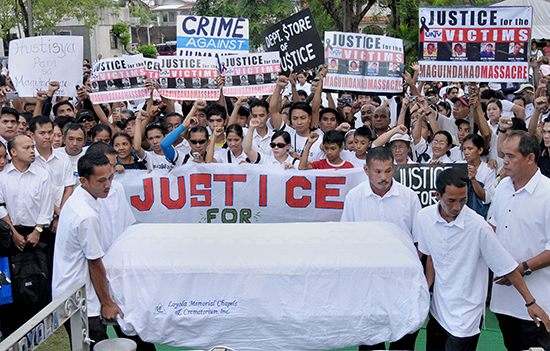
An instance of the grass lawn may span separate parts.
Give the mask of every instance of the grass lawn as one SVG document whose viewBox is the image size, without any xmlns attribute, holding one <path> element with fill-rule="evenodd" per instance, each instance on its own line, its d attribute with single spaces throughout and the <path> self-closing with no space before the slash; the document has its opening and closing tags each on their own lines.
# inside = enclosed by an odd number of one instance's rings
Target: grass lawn
<svg viewBox="0 0 550 351">
<path fill-rule="evenodd" d="M 496 351 L 505 349 L 503 342 L 502 335 L 498 327 L 498 323 L 494 314 L 487 309 L 486 318 L 486 328 L 481 331 L 478 347 L 479 350 L 488 351 Z M 39 347 L 38 351 L 70 351 L 68 336 L 64 328 L 59 328 L 45 343 Z M 426 335 L 424 326 L 420 332 L 416 342 L 416 350 L 422 351 L 425 350 L 425 341 Z M 172 347 L 164 345 L 156 345 L 157 351 L 170 351 L 189 350 L 189 349 L 178 347 Z M 109 337 L 117 337 L 112 327 L 109 327 L 108 331 Z M 357 347 L 339 350 L 357 350 Z"/>
</svg>

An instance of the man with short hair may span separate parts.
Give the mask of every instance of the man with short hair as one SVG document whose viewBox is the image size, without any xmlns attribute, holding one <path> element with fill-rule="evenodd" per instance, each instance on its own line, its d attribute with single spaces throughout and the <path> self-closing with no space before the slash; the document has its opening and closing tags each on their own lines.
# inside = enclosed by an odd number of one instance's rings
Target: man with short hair
<svg viewBox="0 0 550 351">
<path fill-rule="evenodd" d="M 73 181 L 73 185 L 79 185 L 80 183 L 78 179 L 79 177 L 77 168 L 77 164 L 80 157 L 84 155 L 85 151 L 83 149 L 86 143 L 87 139 L 87 135 L 85 127 L 81 124 L 75 123 L 70 123 L 65 126 L 63 133 L 63 140 L 65 147 L 59 149 L 61 153 L 65 153 L 69 158 L 71 162 L 72 166 Z"/>
<path fill-rule="evenodd" d="M 497 188 L 493 200 L 493 216 L 488 222 L 496 230 L 496 234 L 504 247 L 517 262 L 521 262 L 519 270 L 537 303 L 546 311 L 550 310 L 550 232 L 550 179 L 543 176 L 537 166 L 540 156 L 539 142 L 535 136 L 525 131 L 515 130 L 507 136 L 502 146 L 503 160 L 503 167 L 508 177 L 502 180 Z M 496 314 L 507 350 L 521 350 L 536 347 L 550 349 L 550 334 L 539 323 L 531 321 L 532 314 L 526 311 L 522 297 L 509 287 L 510 280 L 499 276 L 494 279 L 490 309 Z M 532 301 L 526 301 L 529 305 Z"/>
<path fill-rule="evenodd" d="M 123 313 L 117 304 L 112 300 L 109 292 L 105 269 L 102 262 L 104 254 L 101 235 L 100 205 L 98 199 L 105 199 L 109 193 L 113 176 L 112 167 L 106 155 L 94 154 L 82 156 L 78 162 L 78 171 L 80 175 L 81 187 L 77 187 L 63 208 L 60 215 L 54 254 L 52 293 L 54 300 L 75 283 L 84 282 L 86 286 L 87 312 L 89 327 L 89 338 L 95 342 L 91 347 L 92 351 L 95 343 L 108 338 L 106 327 L 101 321 L 113 323 L 117 321 L 117 315 L 123 318 Z"/>
<path fill-rule="evenodd" d="M 49 231 L 44 227 L 50 224 L 53 214 L 53 204 L 52 187 L 49 175 L 46 171 L 35 164 L 35 151 L 32 139 L 24 134 L 11 138 L 8 144 L 8 151 L 11 155 L 12 162 L 6 165 L 0 175 L 0 218 L 8 223 L 12 230 L 12 242 L 17 252 L 21 251 L 40 250 L 44 251 L 42 245 L 36 247 L 38 243 L 44 244 Z M 13 313 L 9 313 L 9 321 L 2 320 L 8 324 L 8 328 L 15 330 L 43 308 L 46 304 L 28 305 L 23 301 L 14 301 Z M 37 297 L 44 301 L 49 301 L 51 296 Z M 47 280 L 52 278 L 48 275 Z"/>
<path fill-rule="evenodd" d="M 403 230 L 407 237 L 399 236 L 399 239 L 412 245 L 417 242 L 417 238 L 413 236 L 412 230 L 415 222 L 416 214 L 420 211 L 421 207 L 417 194 L 407 187 L 393 179 L 395 168 L 394 159 L 391 150 L 385 147 L 376 147 L 367 153 L 364 169 L 368 179 L 349 191 L 344 202 L 344 207 L 340 222 L 369 221 L 383 221 L 393 223 Z M 416 331 L 391 344 L 390 350 L 413 350 L 418 332 Z M 368 346 L 360 346 L 359 350 L 370 350 L 385 349 L 384 343 L 378 345 Z"/>
<path fill-rule="evenodd" d="M 418 250 L 428 256 L 427 277 L 435 277 L 429 320 L 427 327 L 427 350 L 441 350 L 452 351 L 456 350 L 475 351 L 479 340 L 481 319 L 484 313 L 487 293 L 488 267 L 498 276 L 503 277 L 513 284 L 516 289 L 506 288 L 522 302 L 521 309 L 532 323 L 539 325 L 542 330 L 550 328 L 550 321 L 547 314 L 536 303 L 520 273 L 522 270 L 514 258 L 508 253 L 484 219 L 467 206 L 468 180 L 464 172 L 451 168 L 439 173 L 436 182 L 436 197 L 439 202 L 420 211 L 415 222 L 413 232 L 418 238 Z M 431 285 L 433 279 L 429 278 L 427 282 Z M 493 288 L 493 299 L 496 292 Z"/>
<path fill-rule="evenodd" d="M 7 107 L 3 107 L 1 111 L 0 118 L 0 142 L 2 142 L 7 149 L 8 145 L 8 141 L 16 135 L 19 117 L 19 112 L 13 108 Z"/>
<path fill-rule="evenodd" d="M 75 111 L 74 107 L 68 100 L 64 100 L 55 104 L 52 109 L 55 118 L 61 117 L 62 116 L 75 117 Z"/>
<path fill-rule="evenodd" d="M 544 118 L 543 125 L 541 130 L 544 146 L 541 150 L 541 156 L 538 163 L 538 167 L 540 168 L 542 174 L 550 178 L 550 117 Z"/>
<path fill-rule="evenodd" d="M 390 112 L 388 108 L 383 106 L 375 108 L 373 115 L 372 126 L 375 132 L 375 136 L 372 138 L 376 138 L 389 130 L 390 122 Z"/>
<path fill-rule="evenodd" d="M 366 104 L 362 105 L 360 111 L 360 117 L 357 121 L 356 119 L 355 127 L 356 129 L 362 126 L 365 126 L 372 130 L 372 126 L 374 111 L 376 108 L 375 106 L 369 103 Z"/>
</svg>

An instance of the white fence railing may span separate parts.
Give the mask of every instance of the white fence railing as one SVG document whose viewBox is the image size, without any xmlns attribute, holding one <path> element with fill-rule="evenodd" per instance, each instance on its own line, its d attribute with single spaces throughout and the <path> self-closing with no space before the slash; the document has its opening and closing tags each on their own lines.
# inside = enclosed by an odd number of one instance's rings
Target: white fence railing
<svg viewBox="0 0 550 351">
<path fill-rule="evenodd" d="M 89 351 L 88 336 L 88 321 L 86 309 L 86 291 L 85 286 L 82 282 L 81 284 L 75 284 L 68 289 L 60 296 L 53 301 L 2 342 L 0 344 L 0 351 L 29 351 L 34 350 L 40 345 L 70 318 L 72 351 Z"/>
</svg>

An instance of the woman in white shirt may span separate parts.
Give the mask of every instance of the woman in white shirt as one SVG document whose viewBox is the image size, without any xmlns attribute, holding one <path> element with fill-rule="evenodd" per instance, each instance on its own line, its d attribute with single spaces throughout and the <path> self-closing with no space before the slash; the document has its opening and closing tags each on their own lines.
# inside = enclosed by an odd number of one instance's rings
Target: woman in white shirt
<svg viewBox="0 0 550 351">
<path fill-rule="evenodd" d="M 418 159 L 420 163 L 455 163 L 455 161 L 450 158 L 450 150 L 453 146 L 452 141 L 452 137 L 450 133 L 443 130 L 439 130 L 434 135 L 431 144 L 427 144 L 426 140 L 422 137 L 418 138 L 414 137 L 414 145 L 415 149 L 419 155 Z"/>
<path fill-rule="evenodd" d="M 219 150 L 215 150 L 215 141 L 223 132 L 223 128 L 215 129 L 212 134 L 211 143 L 206 156 L 206 163 L 226 163 L 239 164 L 248 162 L 246 155 L 243 151 L 243 130 L 241 126 L 237 124 L 231 124 L 226 131 L 226 144 L 227 148 L 223 148 Z"/>
<path fill-rule="evenodd" d="M 468 164 L 468 178 L 470 179 L 469 196 L 467 205 L 483 217 L 486 217 L 491 201 L 491 196 L 489 190 L 495 180 L 496 176 L 495 170 L 490 169 L 487 164 L 480 157 L 488 152 L 485 147 L 484 139 L 480 136 L 476 134 L 471 134 L 464 138 L 462 146 L 464 157 Z"/>
<path fill-rule="evenodd" d="M 272 155 L 261 154 L 252 149 L 252 142 L 254 129 L 259 125 L 259 120 L 252 118 L 249 123 L 249 131 L 245 139 L 244 150 L 248 157 L 251 163 L 258 164 L 270 164 L 283 166 L 286 169 L 295 168 L 294 163 L 300 161 L 299 157 L 295 159 L 288 154 L 291 146 L 291 138 L 289 133 L 285 131 L 276 131 L 272 136 L 270 145 L 273 151 Z"/>
</svg>

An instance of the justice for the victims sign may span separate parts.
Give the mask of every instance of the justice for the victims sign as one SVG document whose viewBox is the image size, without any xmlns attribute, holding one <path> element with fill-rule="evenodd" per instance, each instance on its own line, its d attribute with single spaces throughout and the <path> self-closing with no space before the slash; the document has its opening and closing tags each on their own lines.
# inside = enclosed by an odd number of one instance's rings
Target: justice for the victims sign
<svg viewBox="0 0 550 351">
<path fill-rule="evenodd" d="M 426 81 L 473 81 L 496 82 L 524 82 L 529 80 L 529 65 L 528 61 L 530 48 L 529 41 L 532 22 L 532 7 L 489 7 L 485 8 L 435 7 L 419 8 L 419 24 L 420 28 L 419 47 L 419 79 Z"/>
</svg>

